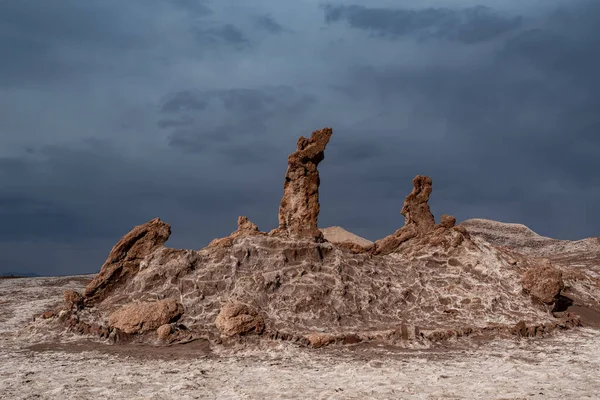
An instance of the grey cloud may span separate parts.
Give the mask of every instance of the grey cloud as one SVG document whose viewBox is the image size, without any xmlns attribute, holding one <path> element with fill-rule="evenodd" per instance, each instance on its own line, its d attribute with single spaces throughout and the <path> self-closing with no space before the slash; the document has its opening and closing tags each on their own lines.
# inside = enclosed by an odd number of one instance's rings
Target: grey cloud
<svg viewBox="0 0 600 400">
<path fill-rule="evenodd" d="M 209 91 L 185 91 L 176 94 L 163 104 L 162 109 L 167 111 L 182 110 L 189 110 L 194 112 L 186 115 L 189 119 L 193 115 L 197 123 L 189 127 L 172 130 L 168 138 L 169 146 L 191 153 L 200 153 L 206 151 L 215 151 L 219 154 L 227 156 L 236 163 L 251 162 L 258 162 L 261 158 L 257 156 L 241 157 L 239 150 L 234 150 L 236 145 L 247 143 L 285 128 L 289 121 L 300 117 L 318 102 L 313 96 L 305 94 L 287 86 L 277 86 L 251 89 L 243 88 Z M 194 107 L 198 104 L 210 104 L 211 109 Z M 230 142 L 228 148 L 226 142 Z"/>
<path fill-rule="evenodd" d="M 208 100 L 201 98 L 201 94 L 186 90 L 186 91 L 177 92 L 164 101 L 161 107 L 161 112 L 166 113 L 170 113 L 183 111 L 200 110 L 204 110 L 208 105 Z"/>
<path fill-rule="evenodd" d="M 193 13 L 196 17 L 200 16 L 202 17 L 207 16 L 213 14 L 213 9 L 209 8 L 206 1 L 200 0 L 162 0 L 168 3 L 177 6 L 184 10 Z"/>
<path fill-rule="evenodd" d="M 330 29 L 322 29 L 321 10 L 304 2 L 280 8 L 266 2 L 232 10 L 228 4 L 203 2 L 166 0 L 86 2 L 80 9 L 84 23 L 68 22 L 80 15 L 69 8 L 76 0 L 39 5 L 52 16 L 37 31 L 21 10 L 22 24 L 6 23 L 8 14 L 2 13 L 0 80 L 0 208 L 4 223 L 0 232 L 0 251 L 11 268 L 50 273 L 93 272 L 101 265 L 113 244 L 133 226 L 159 216 L 173 226 L 172 247 L 198 248 L 234 230 L 237 215 L 246 215 L 264 230 L 275 228 L 287 158 L 298 137 L 328 125 L 335 131 L 321 168 L 321 226 L 340 225 L 372 240 L 392 232 L 404 223 L 399 211 L 416 174 L 429 174 L 435 183 L 431 203 L 434 214 L 451 213 L 459 219 L 479 217 L 524 223 L 541 234 L 568 239 L 598 235 L 600 184 L 598 175 L 599 129 L 598 57 L 600 17 L 598 2 L 554 0 L 563 7 L 554 13 L 548 2 L 526 8 L 517 26 L 518 5 L 508 14 L 483 8 L 456 8 L 450 3 L 442 9 L 390 9 L 330 7 Z M 272 13 L 282 27 L 294 26 L 295 35 L 273 34 L 254 17 Z M 87 21 L 99 5 L 105 7 L 102 21 Z M 37 3 L 3 2 L 4 11 Z M 116 28 L 108 23 L 116 12 Z M 77 34 L 89 24 L 91 31 Z"/>
<path fill-rule="evenodd" d="M 223 43 L 229 44 L 240 50 L 250 45 L 250 41 L 246 36 L 239 28 L 232 24 L 225 24 L 207 28 L 197 26 L 194 30 L 198 42 L 205 45 L 213 45 L 217 46 Z"/>
<path fill-rule="evenodd" d="M 174 128 L 181 127 L 189 126 L 194 124 L 194 120 L 190 117 L 188 116 L 184 116 L 180 119 L 162 119 L 157 122 L 157 126 L 162 129 Z"/>
<path fill-rule="evenodd" d="M 265 30 L 270 33 L 275 34 L 279 34 L 285 31 L 283 26 L 277 22 L 274 18 L 269 15 L 263 15 L 256 17 L 255 22 L 258 27 Z"/>
<path fill-rule="evenodd" d="M 488 7 L 479 6 L 462 9 L 438 8 L 414 9 L 370 8 L 359 5 L 328 5 L 324 7 L 326 22 L 330 23 L 342 21 L 347 21 L 353 28 L 367 30 L 382 36 L 397 37 L 409 35 L 416 35 L 422 39 L 433 38 L 440 38 L 470 44 L 481 42 L 493 39 L 520 26 L 523 21 L 518 17 L 507 17 Z"/>
</svg>

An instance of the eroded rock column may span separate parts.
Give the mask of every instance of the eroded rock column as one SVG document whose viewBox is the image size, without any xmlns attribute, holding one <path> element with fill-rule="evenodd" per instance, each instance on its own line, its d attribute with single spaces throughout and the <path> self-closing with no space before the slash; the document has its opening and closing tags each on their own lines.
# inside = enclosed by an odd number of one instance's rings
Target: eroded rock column
<svg viewBox="0 0 600 400">
<path fill-rule="evenodd" d="M 332 134 L 332 128 L 326 128 L 313 132 L 310 138 L 300 137 L 297 144 L 297 150 L 288 157 L 288 167 L 285 178 L 284 189 L 284 194 L 280 204 L 279 213 L 279 227 L 271 233 L 278 235 L 284 235 L 292 237 L 302 237 L 320 239 L 322 235 L 317 226 L 318 216 L 320 210 L 318 189 L 320 184 L 319 174 L 317 166 L 324 158 L 324 150 L 329 141 Z"/>
</svg>

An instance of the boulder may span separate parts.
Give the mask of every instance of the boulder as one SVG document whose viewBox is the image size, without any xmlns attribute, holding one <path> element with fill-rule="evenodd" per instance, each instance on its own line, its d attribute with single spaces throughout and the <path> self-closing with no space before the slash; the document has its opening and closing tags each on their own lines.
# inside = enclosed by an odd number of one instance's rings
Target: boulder
<svg viewBox="0 0 600 400">
<path fill-rule="evenodd" d="M 558 269 L 551 265 L 549 261 L 546 260 L 528 269 L 523 276 L 522 281 L 523 289 L 533 297 L 542 302 L 548 304 L 553 304 L 561 293 L 564 288 L 564 283 L 562 277 L 562 272 Z"/>
<path fill-rule="evenodd" d="M 154 302 L 143 302 L 126 304 L 112 313 L 109 317 L 109 326 L 112 328 L 117 328 L 128 334 L 140 334 L 155 330 L 161 326 L 177 320 L 184 312 L 183 305 L 172 299 L 166 299 Z"/>
<path fill-rule="evenodd" d="M 118 286 L 126 284 L 130 279 L 136 275 L 139 270 L 139 264 L 143 259 L 165 244 L 171 233 L 170 225 L 157 218 L 142 225 L 136 226 L 117 243 L 112 249 L 106 261 L 101 268 L 100 272 L 88 285 L 85 290 L 84 296 L 86 305 L 91 305 L 101 301 Z"/>
<path fill-rule="evenodd" d="M 161 325 L 157 330 L 157 335 L 159 339 L 164 340 L 168 338 L 172 332 L 172 329 L 170 325 L 168 324 L 163 324 L 165 325 Z"/>
<path fill-rule="evenodd" d="M 215 325 L 219 330 L 221 335 L 229 337 L 254 333 L 255 334 L 261 334 L 265 328 L 265 324 L 263 319 L 256 310 L 244 304 L 233 301 L 229 301 L 223 305 L 215 321 Z"/>
</svg>

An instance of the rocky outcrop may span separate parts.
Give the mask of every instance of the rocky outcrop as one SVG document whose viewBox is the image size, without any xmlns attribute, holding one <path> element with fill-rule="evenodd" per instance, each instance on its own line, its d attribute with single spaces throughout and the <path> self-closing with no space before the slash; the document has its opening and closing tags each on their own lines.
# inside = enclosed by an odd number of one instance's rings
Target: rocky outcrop
<svg viewBox="0 0 600 400">
<path fill-rule="evenodd" d="M 260 334 L 264 331 L 265 327 L 264 319 L 260 316 L 256 310 L 244 304 L 233 301 L 229 301 L 223 305 L 215 321 L 215 325 L 223 336 L 229 337 L 238 335 L 255 334 Z"/>
<path fill-rule="evenodd" d="M 310 138 L 300 137 L 297 143 L 297 150 L 288 157 L 288 167 L 285 177 L 283 197 L 281 201 L 278 216 L 280 226 L 271 233 L 275 235 L 286 236 L 294 238 L 304 238 L 321 239 L 322 235 L 317 226 L 318 217 L 320 209 L 318 191 L 320 183 L 319 173 L 317 167 L 324 158 L 324 151 L 332 134 L 332 128 L 325 128 L 313 132 Z"/>
<path fill-rule="evenodd" d="M 441 216 L 441 224 L 435 225 L 435 220 L 428 203 L 432 189 L 432 179 L 426 176 L 418 175 L 413 180 L 413 190 L 405 199 L 401 212 L 405 219 L 405 225 L 392 234 L 375 242 L 372 252 L 376 254 L 388 254 L 399 250 L 401 246 L 410 241 L 413 247 L 434 246 L 455 247 L 462 243 L 466 235 L 466 230 L 455 227 L 456 220 L 453 216 L 445 214 Z M 416 237 L 420 240 L 413 241 Z"/>
<path fill-rule="evenodd" d="M 232 245 L 235 238 L 246 236 L 259 235 L 265 235 L 265 233 L 259 230 L 256 224 L 252 223 L 247 217 L 243 216 L 238 216 L 238 226 L 237 230 L 233 232 L 228 236 L 223 238 L 219 238 L 215 239 L 209 243 L 209 246 L 228 247 Z"/>
<path fill-rule="evenodd" d="M 238 217 L 238 230 L 198 251 L 170 249 L 163 246 L 170 233 L 169 226 L 158 219 L 136 228 L 117 243 L 99 275 L 88 287 L 84 296 L 87 307 L 81 311 L 73 294 L 69 323 L 74 331 L 114 337 L 116 342 L 128 340 L 147 340 L 164 344 L 179 343 L 201 338 L 226 346 L 245 335 L 258 335 L 241 341 L 252 344 L 259 340 L 285 340 L 313 347 L 370 340 L 392 343 L 397 340 L 443 340 L 479 334 L 490 335 L 524 330 L 513 326 L 521 320 L 534 327 L 534 333 L 548 331 L 555 323 L 560 301 L 556 302 L 552 313 L 527 293 L 547 303 L 554 301 L 563 288 L 560 273 L 539 265 L 537 259 L 524 255 L 516 255 L 479 237 L 473 236 L 450 215 L 444 215 L 436 226 L 428 204 L 432 186 L 430 177 L 418 176 L 413 180 L 414 188 L 406 198 L 402 210 L 406 224 L 392 235 L 371 244 L 340 229 L 326 231 L 331 242 L 324 239 L 317 225 L 319 177 L 317 168 L 331 135 L 331 128 L 313 132 L 310 139 L 300 138 L 297 151 L 289 156 L 284 193 L 279 212 L 279 227 L 267 235 L 245 217 Z M 600 298 L 600 288 L 590 279 L 578 291 L 588 290 L 590 298 Z"/>
<path fill-rule="evenodd" d="M 86 305 L 91 305 L 102 300 L 119 285 L 122 285 L 129 281 L 138 272 L 140 262 L 147 256 L 166 243 L 171 233 L 170 225 L 157 218 L 142 225 L 136 226 L 117 243 L 112 249 L 107 260 L 102 267 L 99 273 L 94 279 L 86 288 L 84 296 Z"/>
<path fill-rule="evenodd" d="M 144 302 L 127 304 L 112 313 L 109 317 L 109 324 L 110 328 L 116 328 L 128 334 L 141 334 L 155 330 L 161 326 L 177 320 L 182 315 L 184 310 L 183 305 L 171 298 L 154 302 Z"/>
<path fill-rule="evenodd" d="M 73 310 L 78 311 L 82 309 L 84 305 L 84 300 L 82 295 L 76 291 L 72 290 L 68 290 L 64 292 L 64 299 L 65 309 L 70 311 Z"/>
<path fill-rule="evenodd" d="M 564 288 L 564 284 L 561 271 L 554 267 L 547 261 L 545 261 L 528 269 L 523 276 L 523 287 L 531 296 L 544 303 L 549 304 L 553 304 L 561 293 Z"/>
<path fill-rule="evenodd" d="M 435 223 L 434 217 L 431 212 L 428 203 L 430 195 L 432 191 L 432 181 L 430 177 L 419 175 L 413 179 L 413 189 L 410 194 L 406 197 L 401 213 L 405 218 L 405 226 L 413 225 L 418 233 L 425 233 L 433 230 Z"/>
</svg>

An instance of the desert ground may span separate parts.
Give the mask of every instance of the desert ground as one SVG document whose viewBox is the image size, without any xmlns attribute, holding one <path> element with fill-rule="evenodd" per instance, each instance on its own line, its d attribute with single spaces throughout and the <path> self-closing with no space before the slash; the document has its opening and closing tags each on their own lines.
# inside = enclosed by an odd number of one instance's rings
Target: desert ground
<svg viewBox="0 0 600 400">
<path fill-rule="evenodd" d="M 586 328 L 556 333 L 543 338 L 500 339 L 489 341 L 461 339 L 442 345 L 402 348 L 375 345 L 335 346 L 319 349 L 308 349 L 284 342 L 274 342 L 258 347 L 217 350 L 202 342 L 164 347 L 133 345 L 110 345 L 98 339 L 47 328 L 51 321 L 32 317 L 62 302 L 62 293 L 67 289 L 82 290 L 93 276 L 8 279 L 0 280 L 0 399 L 85 399 L 101 397 L 115 399 L 259 399 L 302 399 L 550 399 L 596 399 L 600 390 L 600 331 Z"/>
</svg>

